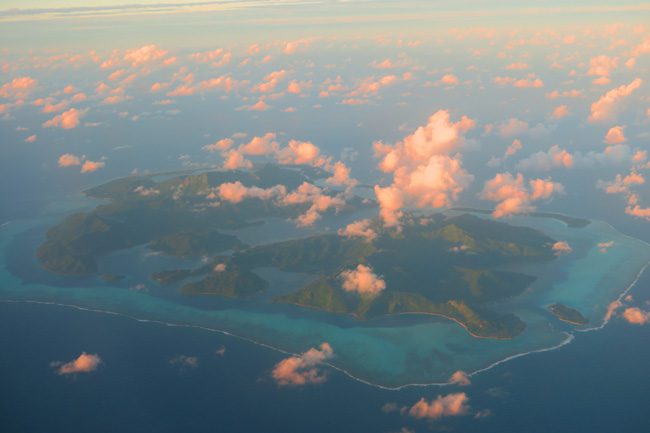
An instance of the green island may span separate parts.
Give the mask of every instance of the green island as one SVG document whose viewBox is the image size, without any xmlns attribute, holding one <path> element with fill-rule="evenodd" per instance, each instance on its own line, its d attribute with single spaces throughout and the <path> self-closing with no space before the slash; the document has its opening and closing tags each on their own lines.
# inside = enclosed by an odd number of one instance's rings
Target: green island
<svg viewBox="0 0 650 433">
<path fill-rule="evenodd" d="M 567 306 L 560 303 L 554 303 L 548 307 L 549 311 L 554 315 L 560 320 L 567 323 L 578 326 L 586 325 L 588 323 L 588 319 L 586 318 L 577 310 Z"/>
<path fill-rule="evenodd" d="M 575 217 L 558 213 L 546 212 L 530 212 L 525 214 L 526 216 L 540 218 L 549 218 L 558 220 L 564 223 L 571 228 L 582 228 L 587 226 L 592 222 L 588 219 Z M 457 207 L 452 210 L 484 214 L 488 215 L 493 213 L 491 210 L 480 209 L 465 207 Z"/>
<path fill-rule="evenodd" d="M 112 252 L 144 246 L 163 255 L 180 258 L 204 257 L 196 268 L 169 269 L 152 273 L 151 280 L 160 285 L 177 286 L 181 296 L 235 298 L 250 302 L 263 302 L 258 295 L 267 291 L 270 284 L 255 271 L 261 268 L 274 268 L 280 271 L 310 275 L 312 280 L 290 293 L 263 297 L 266 303 L 284 304 L 367 320 L 390 315 L 432 315 L 455 321 L 476 338 L 514 339 L 527 325 L 514 313 L 493 310 L 495 303 L 520 295 L 535 281 L 535 277 L 510 270 L 514 265 L 550 261 L 556 258 L 552 246 L 555 240 L 534 229 L 478 217 L 468 213 L 456 215 L 441 213 L 426 215 L 407 213 L 400 230 L 386 229 L 378 219 L 368 220 L 366 229 L 372 236 L 347 236 L 333 232 L 251 246 L 237 239 L 237 230 L 274 218 L 295 219 L 309 209 L 309 203 L 288 204 L 258 196 L 247 197 L 236 202 L 214 201 L 215 190 L 223 183 L 240 182 L 247 187 L 272 188 L 281 185 L 290 193 L 305 182 L 314 184 L 327 177 L 327 173 L 308 167 L 295 166 L 287 167 L 269 164 L 247 171 L 239 170 L 160 176 L 135 176 L 115 180 L 85 192 L 90 196 L 108 200 L 91 211 L 72 215 L 48 231 L 36 254 L 44 268 L 55 273 L 70 276 L 96 274 L 102 257 Z M 383 281 L 380 290 L 369 292 L 347 288 L 344 277 L 361 265 L 370 269 L 374 277 Z M 377 206 L 373 201 L 348 194 L 338 213 L 351 213 Z M 323 191 L 333 197 L 340 192 L 323 187 Z M 561 316 L 573 317 L 568 308 Z"/>
</svg>

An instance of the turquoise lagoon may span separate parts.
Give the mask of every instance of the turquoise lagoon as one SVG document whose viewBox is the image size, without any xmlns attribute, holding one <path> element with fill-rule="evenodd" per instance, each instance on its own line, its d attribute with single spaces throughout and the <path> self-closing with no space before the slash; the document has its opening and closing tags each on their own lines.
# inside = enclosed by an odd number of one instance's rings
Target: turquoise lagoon
<svg viewBox="0 0 650 433">
<path fill-rule="evenodd" d="M 604 222 L 594 221 L 584 228 L 571 228 L 557 219 L 521 216 L 510 219 L 508 223 L 536 228 L 557 240 L 567 241 L 574 250 L 547 264 L 516 268 L 539 277 L 524 294 L 491 308 L 515 313 L 528 324 L 524 333 L 511 340 L 480 339 L 472 337 L 460 326 L 443 318 L 415 315 L 386 318 L 364 322 L 284 305 L 269 305 L 265 308 L 247 308 L 245 303 L 225 302 L 219 307 L 208 309 L 176 302 L 172 299 L 122 287 L 101 286 L 71 287 L 26 281 L 12 273 L 7 265 L 16 238 L 29 231 L 52 225 L 63 214 L 96 204 L 82 200 L 68 203 L 67 209 L 57 209 L 40 218 L 7 223 L 0 228 L 0 259 L 5 265 L 0 272 L 0 300 L 7 302 L 35 302 L 65 305 L 107 313 L 124 315 L 138 320 L 153 321 L 169 326 L 185 326 L 225 333 L 286 353 L 300 353 L 327 340 L 336 352 L 330 365 L 363 382 L 387 388 L 398 388 L 410 385 L 445 384 L 453 372 L 460 370 L 473 374 L 517 356 L 560 347 L 573 339 L 576 332 L 597 329 L 604 326 L 608 305 L 622 296 L 636 281 L 650 260 L 650 245 L 622 234 Z M 556 301 L 577 309 L 590 320 L 587 326 L 575 328 L 556 319 L 546 308 Z M 597 244 L 611 242 L 605 253 Z M 256 235 L 265 229 L 256 226 Z"/>
</svg>

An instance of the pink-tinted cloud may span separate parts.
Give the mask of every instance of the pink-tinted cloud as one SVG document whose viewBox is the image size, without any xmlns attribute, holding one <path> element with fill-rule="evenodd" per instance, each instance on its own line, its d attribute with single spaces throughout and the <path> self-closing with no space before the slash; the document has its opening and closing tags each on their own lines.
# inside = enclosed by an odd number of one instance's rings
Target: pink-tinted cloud
<svg viewBox="0 0 650 433">
<path fill-rule="evenodd" d="M 501 123 L 498 127 L 498 131 L 501 136 L 505 138 L 510 138 L 515 136 L 520 135 L 528 131 L 528 123 L 519 119 L 515 118 L 511 118 Z"/>
<path fill-rule="evenodd" d="M 591 112 L 588 120 L 593 123 L 598 122 L 605 122 L 615 120 L 626 98 L 641 86 L 642 80 L 638 78 L 627 85 L 620 86 L 609 91 L 591 105 Z"/>
<path fill-rule="evenodd" d="M 38 81 L 29 76 L 24 76 L 16 78 L 11 81 L 4 84 L 0 87 L 0 97 L 10 99 L 23 99 L 35 88 Z"/>
<path fill-rule="evenodd" d="M 452 74 L 446 74 L 440 79 L 440 83 L 444 85 L 450 86 L 454 86 L 458 85 L 460 81 L 459 81 L 458 77 Z"/>
<path fill-rule="evenodd" d="M 409 415 L 415 418 L 436 420 L 444 417 L 464 415 L 469 411 L 468 403 L 469 399 L 465 393 L 453 393 L 445 396 L 439 396 L 435 399 L 429 402 L 423 398 L 421 399 L 409 409 Z"/>
<path fill-rule="evenodd" d="M 647 324 L 650 320 L 650 312 L 647 312 L 636 307 L 631 307 L 625 309 L 622 315 L 623 319 L 632 324 L 643 325 Z"/>
<path fill-rule="evenodd" d="M 34 134 L 29 136 L 23 140 L 28 143 L 31 143 L 36 142 L 37 138 L 37 135 Z"/>
<path fill-rule="evenodd" d="M 244 144 L 239 147 L 239 151 L 247 155 L 265 155 L 277 152 L 279 148 L 279 144 L 275 140 L 277 134 L 269 132 L 262 136 L 256 136 L 251 139 L 248 143 Z"/>
<path fill-rule="evenodd" d="M 459 371 L 454 372 L 450 378 L 449 381 L 450 383 L 462 386 L 469 386 L 471 383 L 470 377 L 463 371 L 461 370 L 457 370 Z"/>
<path fill-rule="evenodd" d="M 82 110 L 77 110 L 76 108 L 72 108 L 62 113 L 43 123 L 44 128 L 54 127 L 58 127 L 64 129 L 73 129 L 79 126 L 81 118 L 85 115 L 86 111 Z"/>
<path fill-rule="evenodd" d="M 375 185 L 375 193 L 380 205 L 380 214 L 386 226 L 397 226 L 401 217 L 402 207 L 407 206 L 439 208 L 450 206 L 464 189 L 472 182 L 473 178 L 462 166 L 460 154 L 456 153 L 465 141 L 464 134 L 476 125 L 474 121 L 464 116 L 458 122 L 451 122 L 449 111 L 441 110 L 430 116 L 427 124 L 417 128 L 414 132 L 395 144 L 389 145 L 379 142 L 374 143 L 375 153 L 381 160 L 378 166 L 382 171 L 393 175 L 392 184 L 386 187 Z"/>
<path fill-rule="evenodd" d="M 217 188 L 219 196 L 222 200 L 233 203 L 238 203 L 247 198 L 255 198 L 263 200 L 268 200 L 277 197 L 282 197 L 286 195 L 286 187 L 279 185 L 265 189 L 257 187 L 247 187 L 237 180 L 236 182 L 224 183 Z"/>
<path fill-rule="evenodd" d="M 551 114 L 551 118 L 557 120 L 561 119 L 567 116 L 568 116 L 569 112 L 567 105 L 560 105 L 556 107 L 555 107 Z"/>
<path fill-rule="evenodd" d="M 610 128 L 607 133 L 604 141 L 608 144 L 618 144 L 626 142 L 626 138 L 624 132 L 624 127 L 620 126 L 615 126 Z"/>
<path fill-rule="evenodd" d="M 606 55 L 600 55 L 590 59 L 590 67 L 588 71 L 588 75 L 599 77 L 594 80 L 594 84 L 600 84 L 598 85 L 608 84 L 610 81 L 609 77 L 612 71 L 618 67 L 618 59 L 610 57 Z"/>
<path fill-rule="evenodd" d="M 376 231 L 371 228 L 372 221 L 369 219 L 365 219 L 357 221 L 348 224 L 345 228 L 337 230 L 340 236 L 351 237 L 359 237 L 364 238 L 370 241 L 374 240 L 377 236 Z"/>
<path fill-rule="evenodd" d="M 358 182 L 350 176 L 350 168 L 346 166 L 344 162 L 338 161 L 333 165 L 332 169 L 333 171 L 332 176 L 326 179 L 326 182 L 331 185 L 338 186 L 344 186 L 347 188 L 353 188 Z"/>
<path fill-rule="evenodd" d="M 81 165 L 81 160 L 78 156 L 71 154 L 64 154 L 59 157 L 58 162 L 59 167 L 66 167 L 77 166 Z"/>
<path fill-rule="evenodd" d="M 552 249 L 554 251 L 555 255 L 561 255 L 569 253 L 571 253 L 573 250 L 569 243 L 565 241 L 558 241 L 553 244 Z"/>
<path fill-rule="evenodd" d="M 571 168 L 574 164 L 574 158 L 569 152 L 561 148 L 557 145 L 553 145 L 547 152 L 538 152 L 520 161 L 517 165 L 517 169 L 525 171 L 548 171 L 557 168 Z"/>
<path fill-rule="evenodd" d="M 355 270 L 343 270 L 340 275 L 343 280 L 342 288 L 346 291 L 360 293 L 358 294 L 376 295 L 386 288 L 386 284 L 384 280 L 375 274 L 371 268 L 360 263 Z"/>
<path fill-rule="evenodd" d="M 223 152 L 231 148 L 234 143 L 232 139 L 228 138 L 223 139 L 219 140 L 214 143 L 203 146 L 203 149 L 209 152 Z"/>
<path fill-rule="evenodd" d="M 326 342 L 321 344 L 318 348 L 312 348 L 298 356 L 292 356 L 282 360 L 275 366 L 272 372 L 273 379 L 281 386 L 298 386 L 312 384 L 320 384 L 326 381 L 327 377 L 326 373 L 321 370 L 320 366 L 335 355 L 331 346 Z"/>
<path fill-rule="evenodd" d="M 91 173 L 105 167 L 105 163 L 101 161 L 97 161 L 85 160 L 82 165 L 81 169 L 81 173 Z"/>
<path fill-rule="evenodd" d="M 531 212 L 535 210 L 533 202 L 539 200 L 548 199 L 553 195 L 557 193 L 563 193 L 564 189 L 561 184 L 553 182 L 549 179 L 534 179 L 529 181 L 528 188 L 521 172 L 515 178 L 509 173 L 499 173 L 492 179 L 487 181 L 481 194 L 481 198 L 492 201 L 499 202 L 492 214 L 496 218 L 506 217 L 516 214 Z"/>
<path fill-rule="evenodd" d="M 101 358 L 96 354 L 87 354 L 86 352 L 82 352 L 77 358 L 67 363 L 55 362 L 50 365 L 57 368 L 57 374 L 61 375 L 65 375 L 83 373 L 89 373 L 96 370 L 102 362 Z"/>
</svg>

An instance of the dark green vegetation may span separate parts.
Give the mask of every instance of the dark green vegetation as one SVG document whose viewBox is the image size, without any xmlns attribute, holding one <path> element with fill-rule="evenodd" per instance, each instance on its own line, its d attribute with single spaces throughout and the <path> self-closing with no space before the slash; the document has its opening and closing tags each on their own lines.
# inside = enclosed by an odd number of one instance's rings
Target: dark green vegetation
<svg viewBox="0 0 650 433">
<path fill-rule="evenodd" d="M 490 338 L 513 338 L 524 330 L 525 324 L 514 314 L 494 311 L 493 307 L 497 302 L 519 295 L 534 281 L 534 277 L 510 270 L 514 264 L 553 260 L 552 239 L 535 230 L 464 214 L 453 216 L 442 214 L 422 217 L 408 214 L 401 230 L 386 230 L 379 221 L 370 222 L 370 227 L 377 235 L 371 240 L 357 237 L 349 238 L 335 234 L 322 234 L 250 247 L 244 244 L 235 236 L 222 232 L 262 223 L 265 218 L 294 218 L 306 211 L 310 204 L 282 204 L 273 199 L 247 198 L 236 203 L 216 199 L 218 185 L 238 181 L 247 186 L 266 188 L 282 185 L 290 192 L 300 185 L 327 176 L 316 169 L 267 165 L 254 171 L 219 171 L 163 178 L 154 176 L 119 179 L 87 191 L 89 195 L 110 200 L 90 212 L 73 215 L 51 229 L 37 253 L 45 268 L 61 274 L 78 275 L 96 272 L 98 259 L 110 252 L 142 245 L 170 256 L 183 257 L 205 257 L 205 262 L 193 269 L 166 270 L 152 274 L 151 278 L 161 285 L 177 285 L 182 294 L 189 296 L 218 296 L 232 298 L 250 298 L 247 302 L 263 302 L 255 295 L 268 289 L 269 283 L 255 272 L 260 268 L 274 268 L 282 271 L 313 275 L 313 280 L 289 294 L 274 296 L 273 301 L 339 314 L 350 315 L 362 320 L 388 315 L 421 314 L 443 316 L 458 323 L 474 336 Z M 367 265 L 386 287 L 372 292 L 344 288 L 343 272 L 356 269 L 358 265 Z M 557 304 L 558 317 L 577 323 L 580 313 Z M 342 212 L 373 205 L 353 196 Z M 120 281 L 109 276 L 106 281 Z"/>
<path fill-rule="evenodd" d="M 585 325 L 588 323 L 588 319 L 583 316 L 580 312 L 574 309 L 564 305 L 560 303 L 556 303 L 549 306 L 548 309 L 560 320 L 578 326 Z"/>
<path fill-rule="evenodd" d="M 557 213 L 543 212 L 532 212 L 526 214 L 526 216 L 542 218 L 550 218 L 558 220 L 564 222 L 568 227 L 573 228 L 580 228 L 585 227 L 591 223 L 591 221 L 587 219 L 574 217 L 562 214 Z M 463 207 L 459 207 L 452 210 L 463 211 L 481 214 L 491 214 L 492 211 L 483 209 L 479 209 Z"/>
<path fill-rule="evenodd" d="M 266 188 L 281 184 L 291 190 L 306 182 L 325 177 L 326 173 L 310 167 L 282 167 L 268 164 L 254 171 L 217 171 L 191 175 L 182 175 L 159 180 L 152 176 L 122 178 L 86 191 L 89 196 L 110 200 L 92 211 L 73 215 L 48 231 L 44 242 L 37 251 L 37 256 L 47 270 L 64 275 L 82 275 L 97 272 L 97 258 L 111 252 L 147 244 L 150 248 L 170 255 L 189 257 L 222 252 L 244 247 L 236 237 L 224 234 L 220 230 L 241 228 L 269 217 L 295 218 L 308 208 L 309 204 L 278 205 L 274 201 L 251 198 L 235 203 L 214 200 L 214 189 L 223 183 L 240 181 L 244 186 Z M 353 197 L 343 211 L 355 210 L 362 206 L 361 199 Z"/>
<path fill-rule="evenodd" d="M 235 272 L 248 282 L 238 281 L 248 295 L 262 288 L 241 270 L 272 267 L 285 271 L 313 274 L 315 280 L 293 293 L 275 298 L 276 302 L 287 303 L 338 314 L 349 314 L 361 319 L 398 314 L 430 314 L 446 317 L 459 323 L 475 336 L 493 338 L 512 338 L 524 330 L 525 324 L 513 314 L 499 314 L 489 310 L 490 304 L 519 294 L 534 281 L 534 277 L 500 269 L 504 266 L 519 263 L 551 260 L 555 258 L 551 247 L 553 240 L 534 230 L 464 215 L 449 218 L 441 214 L 403 226 L 401 233 L 385 231 L 377 221 L 372 225 L 379 235 L 372 242 L 362 238 L 346 238 L 332 233 L 242 249 L 227 259 L 227 272 L 223 275 L 208 272 L 203 281 L 182 287 L 185 293 L 223 294 L 223 280 L 235 284 L 228 272 Z M 353 269 L 359 264 L 366 264 L 386 282 L 386 289 L 375 295 L 348 291 L 343 288 L 342 271 Z"/>
</svg>

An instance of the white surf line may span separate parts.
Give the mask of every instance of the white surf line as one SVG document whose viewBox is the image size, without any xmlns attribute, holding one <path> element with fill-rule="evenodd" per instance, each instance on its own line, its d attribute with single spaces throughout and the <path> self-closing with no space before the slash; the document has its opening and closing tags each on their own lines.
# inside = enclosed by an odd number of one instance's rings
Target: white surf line
<svg viewBox="0 0 650 433">
<path fill-rule="evenodd" d="M 637 274 L 635 278 L 627 287 L 618 297 L 614 302 L 621 302 L 626 295 L 634 288 L 643 274 L 650 264 L 649 261 Z M 612 313 L 609 317 L 605 316 L 603 322 L 598 326 L 589 328 L 579 329 L 575 329 L 576 332 L 589 332 L 593 331 L 602 330 L 611 320 L 614 316 Z"/>
<path fill-rule="evenodd" d="M 152 323 L 165 326 L 198 329 L 211 332 L 219 333 L 226 336 L 233 337 L 285 355 L 296 356 L 300 356 L 300 353 L 295 353 L 281 349 L 271 345 L 264 343 L 223 330 L 203 326 L 170 322 L 154 319 L 145 319 L 118 312 L 81 306 L 73 304 L 60 303 L 49 301 L 23 300 L 16 300 L 0 299 L 0 303 L 50 305 L 115 316 L 123 317 L 143 323 Z M 344 368 L 326 362 L 322 363 L 358 382 L 384 390 L 391 391 L 397 391 L 412 387 L 422 387 L 445 386 L 452 385 L 451 382 L 414 383 L 397 386 L 392 387 L 375 383 L 355 376 Z M 568 337 L 557 345 L 551 347 L 539 349 L 512 355 L 493 363 L 488 366 L 467 374 L 469 376 L 473 376 L 491 369 L 506 362 L 517 358 L 536 353 L 546 352 L 558 349 L 571 342 L 574 338 L 573 334 L 565 333 Z"/>
</svg>

